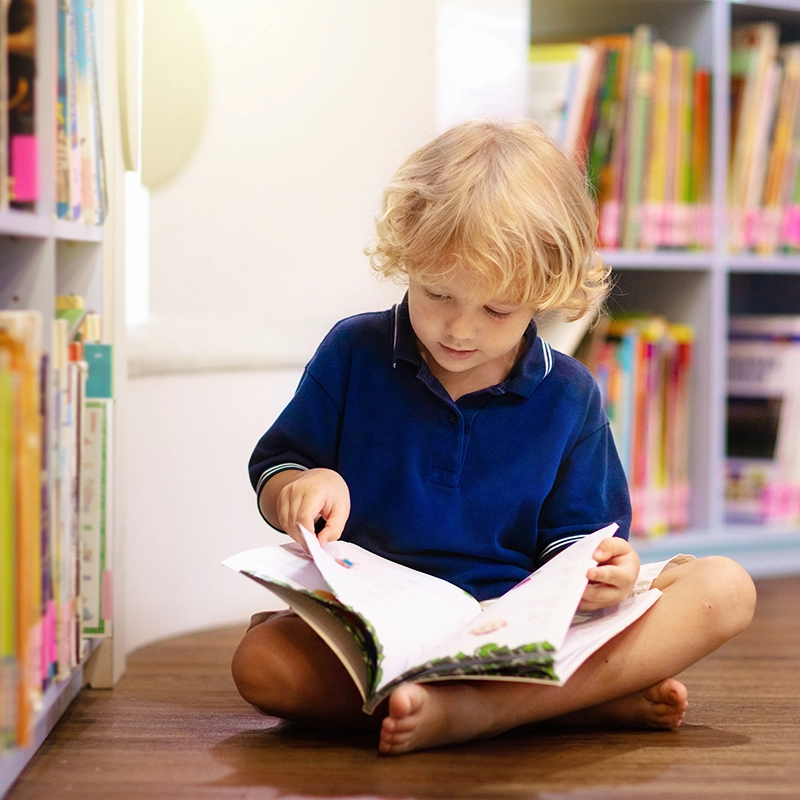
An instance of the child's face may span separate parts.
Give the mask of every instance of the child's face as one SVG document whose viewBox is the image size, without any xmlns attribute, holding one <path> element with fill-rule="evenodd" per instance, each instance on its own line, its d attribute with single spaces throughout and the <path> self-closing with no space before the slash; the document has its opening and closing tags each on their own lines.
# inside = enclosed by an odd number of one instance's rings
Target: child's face
<svg viewBox="0 0 800 800">
<path fill-rule="evenodd" d="M 451 394 L 456 387 L 459 395 L 495 385 L 505 379 L 518 355 L 525 331 L 532 317 L 532 310 L 507 298 L 482 296 L 473 280 L 457 273 L 452 277 L 431 284 L 409 279 L 409 310 L 411 322 L 419 343 L 421 351 L 433 373 Z"/>
</svg>

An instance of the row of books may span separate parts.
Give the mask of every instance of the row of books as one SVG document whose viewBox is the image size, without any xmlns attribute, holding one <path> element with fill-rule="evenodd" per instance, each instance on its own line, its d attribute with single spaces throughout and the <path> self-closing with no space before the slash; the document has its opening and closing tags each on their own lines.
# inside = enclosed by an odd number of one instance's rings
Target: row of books
<svg viewBox="0 0 800 800">
<path fill-rule="evenodd" d="M 778 524 L 794 527 L 800 525 L 800 363 L 800 316 L 768 315 L 731 317 L 729 329 L 726 478 L 725 506 L 727 521 L 734 523 Z"/>
<path fill-rule="evenodd" d="M 97 341 L 98 318 L 81 312 L 79 299 L 63 298 L 53 325 L 53 344 L 47 353 L 42 345 L 42 319 L 39 311 L 0 310 L 0 749 L 28 745 L 43 692 L 52 682 L 67 679 L 83 658 L 84 637 L 110 635 L 111 608 L 110 539 L 108 535 L 111 402 L 110 346 Z"/>
<path fill-rule="evenodd" d="M 58 0 L 57 62 L 58 68 L 56 116 L 56 206 L 54 213 L 58 218 L 92 224 L 101 224 L 107 215 L 107 190 L 104 161 L 93 0 Z M 37 0 L 11 0 L 1 5 L 8 11 L 0 12 L 0 210 L 10 207 L 32 211 L 40 195 L 39 157 L 36 125 L 37 99 L 35 92 L 37 68 Z"/>
<path fill-rule="evenodd" d="M 729 246 L 732 251 L 749 251 L 767 254 L 800 250 L 800 42 L 780 44 L 780 27 L 772 21 L 734 27 L 731 38 L 731 139 L 728 189 L 729 227 Z"/>
<path fill-rule="evenodd" d="M 711 243 L 710 71 L 699 66 L 691 49 L 671 46 L 657 38 L 651 25 L 639 25 L 631 33 L 603 36 L 575 42 L 531 44 L 529 55 L 529 94 L 528 111 L 587 172 L 598 206 L 601 245 L 607 248 L 708 247 Z"/>
<path fill-rule="evenodd" d="M 694 333 L 690 326 L 669 322 L 661 316 L 640 315 L 613 319 L 604 317 L 584 339 L 575 354 L 593 371 L 598 380 L 616 444 L 630 487 L 633 514 L 631 532 L 635 537 L 650 537 L 684 530 L 688 527 L 690 493 L 689 468 L 689 397 Z"/>
</svg>

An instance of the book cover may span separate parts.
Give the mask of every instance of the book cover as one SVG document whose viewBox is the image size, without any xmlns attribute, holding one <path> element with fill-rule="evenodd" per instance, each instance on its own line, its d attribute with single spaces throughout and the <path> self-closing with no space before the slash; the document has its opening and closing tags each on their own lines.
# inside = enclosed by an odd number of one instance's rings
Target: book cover
<svg viewBox="0 0 800 800">
<path fill-rule="evenodd" d="M 615 249 L 621 246 L 625 180 L 627 161 L 627 129 L 630 110 L 628 101 L 631 70 L 632 37 L 629 33 L 596 38 L 600 44 L 615 52 L 613 82 L 613 92 L 609 112 L 610 139 L 608 161 L 599 171 L 598 193 L 599 237 L 602 246 Z"/>
<path fill-rule="evenodd" d="M 19 670 L 17 643 L 17 577 L 15 489 L 16 481 L 15 446 L 14 442 L 16 394 L 15 390 L 16 378 L 12 369 L 11 354 L 0 338 L 0 752 L 14 745 L 17 739 L 17 705 Z"/>
<path fill-rule="evenodd" d="M 638 25 L 634 31 L 631 60 L 631 76 L 628 89 L 628 101 L 629 111 L 626 130 L 627 158 L 623 196 L 623 233 L 621 243 L 624 248 L 633 249 L 639 247 L 642 221 L 642 204 L 647 161 L 648 127 L 651 113 L 653 77 L 653 48 L 654 42 L 653 29 L 647 25 Z"/>
<path fill-rule="evenodd" d="M 76 52 L 75 62 L 77 71 L 75 85 L 76 94 L 81 172 L 81 204 L 84 222 L 88 224 L 98 224 L 100 220 L 100 199 L 98 193 L 96 125 L 95 121 L 96 111 L 94 107 L 95 95 L 93 84 L 95 75 L 94 61 L 95 55 L 92 51 L 91 26 L 89 16 L 94 12 L 85 0 L 73 0 L 74 5 Z"/>
<path fill-rule="evenodd" d="M 699 248 L 708 249 L 713 245 L 713 217 L 711 207 L 712 194 L 711 189 L 711 80 L 710 71 L 706 69 L 696 69 L 693 77 L 691 150 L 689 176 L 689 191 L 690 201 L 694 209 L 693 227 L 690 232 L 690 241 Z"/>
<path fill-rule="evenodd" d="M 74 0 L 72 0 L 68 9 L 66 18 L 67 22 L 66 39 L 67 51 L 66 55 L 67 77 L 67 119 L 68 151 L 70 163 L 70 219 L 77 221 L 81 220 L 83 212 L 82 203 L 82 188 L 83 184 L 79 113 L 78 112 L 78 100 L 77 23 Z"/>
<path fill-rule="evenodd" d="M 111 611 L 104 602 L 105 588 L 111 563 L 109 530 L 111 498 L 111 478 L 110 474 L 111 456 L 111 421 L 112 405 L 110 401 L 87 399 L 83 419 L 80 454 L 79 551 L 80 555 L 81 619 L 83 636 L 111 636 Z"/>
<path fill-rule="evenodd" d="M 671 100 L 674 96 L 672 76 L 674 56 L 672 48 L 664 42 L 656 41 L 652 47 L 652 86 L 649 134 L 649 146 L 647 147 L 641 211 L 641 220 L 638 245 L 646 249 L 654 249 L 662 244 L 662 219 L 665 212 L 668 172 L 671 168 L 670 159 L 670 149 L 675 133 L 672 129 L 674 114 Z"/>
<path fill-rule="evenodd" d="M 41 460 L 42 422 L 40 408 L 41 317 L 38 312 L 22 310 L 0 310 L 0 349 L 4 351 L 16 381 L 15 425 L 13 429 L 13 445 L 15 469 L 15 515 L 17 648 L 19 671 L 16 719 L 18 744 L 27 745 L 31 740 L 33 718 L 41 697 L 42 635 L 41 488 Z"/>
<path fill-rule="evenodd" d="M 8 96 L 9 87 L 8 64 L 8 58 L 0 58 L 0 211 L 9 207 L 9 170 L 8 159 L 9 153 L 7 143 L 9 139 Z M 10 0 L 0 0 L 0 53 L 6 54 L 8 50 L 8 8 Z"/>
<path fill-rule="evenodd" d="M 71 205 L 70 201 L 72 181 L 71 174 L 71 160 L 69 122 L 70 115 L 69 104 L 71 99 L 68 91 L 69 79 L 68 47 L 69 27 L 69 16 L 71 12 L 71 0 L 59 0 L 57 16 L 57 95 L 56 118 L 56 216 L 61 219 L 71 219 Z"/>
<path fill-rule="evenodd" d="M 9 173 L 8 194 L 12 206 L 25 210 L 32 210 L 39 193 L 38 146 L 35 130 L 36 42 L 36 0 L 11 0 L 7 10 L 8 84 L 8 169 Z"/>
<path fill-rule="evenodd" d="M 567 42 L 563 43 L 535 43 L 530 45 L 528 55 L 528 116 L 534 120 L 563 148 L 566 144 L 568 120 L 571 100 L 574 94 L 574 87 L 578 80 L 577 76 L 582 45 L 578 42 Z"/>
</svg>

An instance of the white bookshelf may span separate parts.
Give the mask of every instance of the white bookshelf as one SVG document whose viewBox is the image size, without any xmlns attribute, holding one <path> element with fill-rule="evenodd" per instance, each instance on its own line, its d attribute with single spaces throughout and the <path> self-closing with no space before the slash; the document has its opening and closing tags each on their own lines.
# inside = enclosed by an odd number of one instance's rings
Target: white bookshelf
<svg viewBox="0 0 800 800">
<path fill-rule="evenodd" d="M 729 555 L 744 565 L 755 577 L 800 572 L 800 530 L 769 526 L 734 526 L 725 523 L 724 503 L 725 420 L 728 317 L 730 313 L 779 311 L 800 314 L 800 256 L 733 255 L 725 246 L 725 202 L 728 158 L 730 33 L 733 24 L 772 19 L 780 24 L 787 40 L 800 40 L 800 0 L 744 2 L 725 0 L 560 0 L 438 0 L 439 127 L 470 116 L 487 114 L 525 115 L 527 48 L 531 40 L 548 39 L 565 41 L 582 36 L 627 31 L 639 22 L 653 25 L 658 35 L 670 44 L 689 46 L 712 75 L 712 170 L 714 213 L 714 245 L 704 252 L 646 251 L 603 251 L 604 258 L 613 268 L 617 285 L 611 300 L 611 310 L 660 312 L 673 321 L 691 324 L 697 332 L 691 403 L 691 485 L 690 530 L 653 540 L 637 540 L 636 547 L 648 560 L 681 552 Z M 504 52 L 503 61 L 495 67 L 474 64 L 478 53 Z M 470 78 L 455 79 L 459 64 L 471 63 Z M 517 64 L 513 75 L 508 63 Z"/>
<path fill-rule="evenodd" d="M 101 58 L 101 95 L 110 213 L 103 227 L 55 219 L 55 149 L 57 0 L 38 0 L 36 6 L 37 19 L 35 105 L 35 125 L 39 154 L 39 196 L 33 211 L 0 210 L 0 309 L 39 309 L 43 320 L 43 345 L 46 352 L 50 349 L 56 295 L 72 293 L 86 297 L 87 307 L 103 315 L 104 340 L 115 345 L 115 402 L 118 410 L 126 371 L 118 365 L 124 352 L 122 301 L 118 294 L 123 267 L 120 234 L 124 209 L 117 203 L 121 192 L 121 171 L 116 74 L 116 5 L 96 3 L 96 26 Z M 5 795 L 81 688 L 88 683 L 98 687 L 111 686 L 125 668 L 121 636 L 105 640 L 83 640 L 84 659 L 66 680 L 50 684 L 42 699 L 42 706 L 34 721 L 32 746 L 0 753 L 0 797 Z M 115 587 L 115 612 L 118 619 L 120 591 Z"/>
</svg>

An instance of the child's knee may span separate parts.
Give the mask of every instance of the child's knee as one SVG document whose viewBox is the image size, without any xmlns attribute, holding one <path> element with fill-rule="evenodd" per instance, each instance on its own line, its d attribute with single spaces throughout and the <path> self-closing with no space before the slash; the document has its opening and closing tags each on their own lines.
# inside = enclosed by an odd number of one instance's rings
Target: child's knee
<svg viewBox="0 0 800 800">
<path fill-rule="evenodd" d="M 696 583 L 702 592 L 704 609 L 714 620 L 719 633 L 726 639 L 731 638 L 745 629 L 751 621 L 755 610 L 756 600 L 756 592 L 754 584 L 748 573 L 736 562 L 724 556 L 710 556 L 695 561 Z"/>
<path fill-rule="evenodd" d="M 253 702 L 251 698 L 255 692 L 257 685 L 258 668 L 257 667 L 258 655 L 249 635 L 245 635 L 234 653 L 231 663 L 231 671 L 234 682 L 242 697 L 249 702 Z"/>
<path fill-rule="evenodd" d="M 263 710 L 268 710 L 272 705 L 272 698 L 281 694 L 281 689 L 275 685 L 281 681 L 275 669 L 275 658 L 265 642 L 261 631 L 248 630 L 234 653 L 231 664 L 231 671 L 234 682 L 241 696 L 249 703 Z"/>
</svg>

